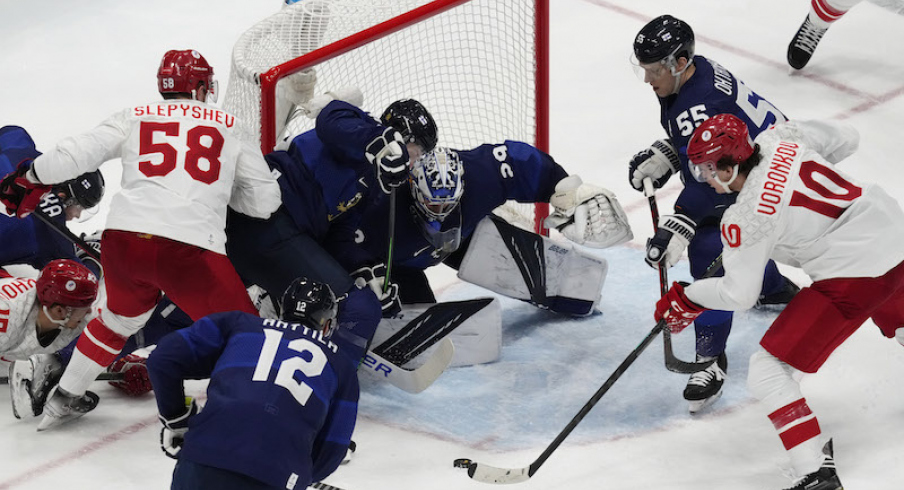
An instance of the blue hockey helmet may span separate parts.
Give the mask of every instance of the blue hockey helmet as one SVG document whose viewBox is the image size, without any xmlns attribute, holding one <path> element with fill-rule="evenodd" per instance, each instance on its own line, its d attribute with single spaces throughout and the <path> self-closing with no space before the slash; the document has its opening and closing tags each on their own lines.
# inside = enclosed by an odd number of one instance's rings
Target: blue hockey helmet
<svg viewBox="0 0 904 490">
<path fill-rule="evenodd" d="M 380 117 L 380 123 L 395 129 L 404 137 L 406 143 L 416 143 L 422 147 L 424 153 L 432 151 L 438 142 L 438 129 L 433 117 L 419 101 L 412 99 L 404 99 L 393 102 L 389 105 Z"/>
<path fill-rule="evenodd" d="M 282 312 L 281 317 L 285 321 L 302 323 L 309 327 L 323 332 L 324 336 L 328 337 L 332 332 L 332 327 L 338 311 L 338 303 L 335 295 L 329 285 L 300 276 L 293 281 L 284 293 L 280 304 Z"/>
<path fill-rule="evenodd" d="M 105 182 L 103 176 L 99 170 L 93 172 L 89 172 L 81 175 L 72 180 L 66 181 L 59 185 L 60 189 L 67 195 L 65 205 L 79 204 L 83 209 L 89 209 L 99 204 L 104 194 L 105 188 Z"/>
<path fill-rule="evenodd" d="M 670 15 L 662 15 L 652 20 L 641 29 L 635 38 L 633 46 L 634 55 L 639 63 L 648 64 L 663 61 L 667 64 L 683 57 L 689 60 L 693 58 L 695 50 L 695 39 L 693 31 L 687 23 Z"/>
</svg>

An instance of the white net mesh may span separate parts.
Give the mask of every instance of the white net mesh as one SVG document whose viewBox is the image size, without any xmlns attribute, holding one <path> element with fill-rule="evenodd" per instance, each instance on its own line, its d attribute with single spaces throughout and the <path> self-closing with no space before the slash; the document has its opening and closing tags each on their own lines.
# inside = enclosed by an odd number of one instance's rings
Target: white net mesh
<svg viewBox="0 0 904 490">
<path fill-rule="evenodd" d="M 364 96 L 363 108 L 378 117 L 387 105 L 398 99 L 413 98 L 423 103 L 438 122 L 440 145 L 463 149 L 510 139 L 536 143 L 536 93 L 535 0 L 472 0 L 315 66 L 317 81 L 312 95 L 351 86 L 360 88 Z M 261 121 L 259 75 L 274 67 L 427 4 L 429 0 L 303 0 L 254 25 L 240 37 L 233 50 L 233 64 L 225 99 L 225 108 L 237 116 L 250 137 L 259 142 L 261 125 L 274 124 L 278 135 L 286 124 L 286 134 L 295 135 L 313 128 L 313 119 L 296 117 L 285 123 L 292 105 L 283 101 L 288 84 L 281 81 L 277 87 L 276 117 L 274 121 Z M 510 210 L 516 219 L 533 220 L 534 206 L 524 205 Z"/>
</svg>

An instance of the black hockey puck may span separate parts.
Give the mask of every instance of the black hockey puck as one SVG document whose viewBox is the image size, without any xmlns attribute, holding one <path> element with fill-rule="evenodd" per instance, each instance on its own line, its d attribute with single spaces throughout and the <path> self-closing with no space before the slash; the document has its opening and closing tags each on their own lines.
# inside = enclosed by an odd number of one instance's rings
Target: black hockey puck
<svg viewBox="0 0 904 490">
<path fill-rule="evenodd" d="M 453 464 L 454 467 L 461 468 L 469 468 L 472 462 L 470 459 L 460 458 L 462 459 L 456 459 Z"/>
</svg>

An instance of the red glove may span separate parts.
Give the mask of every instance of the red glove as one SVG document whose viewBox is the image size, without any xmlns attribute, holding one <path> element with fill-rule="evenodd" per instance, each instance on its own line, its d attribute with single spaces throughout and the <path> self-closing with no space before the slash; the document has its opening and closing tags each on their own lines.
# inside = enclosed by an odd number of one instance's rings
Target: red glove
<svg viewBox="0 0 904 490">
<path fill-rule="evenodd" d="M 694 319 L 707 309 L 697 305 L 688 299 L 684 292 L 684 286 L 680 283 L 674 282 L 672 287 L 656 304 L 655 318 L 657 322 L 665 318 L 666 324 L 672 333 L 679 333 L 694 321 Z"/>
<path fill-rule="evenodd" d="M 153 390 L 148 374 L 146 364 L 146 358 L 134 354 L 130 354 L 115 361 L 109 368 L 110 373 L 122 373 L 124 378 L 120 381 L 109 381 L 111 385 L 123 391 L 130 396 L 140 396 Z"/>
<path fill-rule="evenodd" d="M 51 190 L 50 186 L 33 183 L 27 179 L 25 175 L 31 167 L 33 160 L 25 160 L 18 165 L 15 171 L 5 176 L 0 182 L 0 201 L 4 204 L 8 215 L 23 218 L 27 216 L 35 210 L 44 195 Z"/>
</svg>

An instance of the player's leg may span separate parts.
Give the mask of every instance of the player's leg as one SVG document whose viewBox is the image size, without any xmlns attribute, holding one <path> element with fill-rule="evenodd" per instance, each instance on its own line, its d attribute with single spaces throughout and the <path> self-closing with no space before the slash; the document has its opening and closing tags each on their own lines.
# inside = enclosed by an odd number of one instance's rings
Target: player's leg
<svg viewBox="0 0 904 490">
<path fill-rule="evenodd" d="M 799 28 L 788 47 L 787 58 L 789 65 L 796 69 L 801 69 L 808 63 L 821 39 L 831 25 L 842 17 L 855 5 L 861 0 L 811 0 L 811 8 L 806 18 Z"/>
<path fill-rule="evenodd" d="M 302 276 L 328 284 L 336 294 L 340 295 L 351 287 L 352 281 L 345 269 L 308 234 L 298 228 L 282 206 L 269 220 L 258 220 L 249 218 L 234 212 L 230 214 L 227 229 L 227 255 L 247 285 L 256 284 L 278 299 L 295 278 Z"/>
<path fill-rule="evenodd" d="M 93 409 L 97 402 L 97 395 L 86 390 L 105 368 L 111 364 L 124 347 L 127 338 L 139 330 L 150 316 L 159 298 L 160 291 L 151 280 L 156 272 L 155 260 L 149 259 L 157 256 L 157 248 L 154 240 L 139 237 L 136 233 L 107 230 L 102 239 L 104 253 L 102 257 L 107 297 L 106 307 L 101 309 L 101 315 L 91 320 L 80 337 L 71 358 L 57 386 L 50 394 L 44 410 L 44 416 L 37 430 L 44 430 L 76 418 Z"/>
<path fill-rule="evenodd" d="M 721 397 L 723 385 L 727 375 L 727 357 L 725 353 L 727 340 L 732 326 L 733 313 L 727 311 L 709 310 L 698 316 L 694 323 L 696 339 L 696 361 L 718 360 L 707 369 L 690 375 L 683 397 L 688 400 L 690 413 L 694 413 L 702 410 L 711 405 Z M 700 226 L 688 247 L 691 276 L 697 279 L 703 277 L 716 258 L 721 254 L 722 246 L 719 230 L 717 226 Z M 725 272 L 720 268 L 715 276 L 722 276 Z"/>
<path fill-rule="evenodd" d="M 904 262 L 891 270 L 880 279 L 884 283 L 888 296 L 870 315 L 885 337 L 894 338 L 904 346 Z"/>
</svg>

